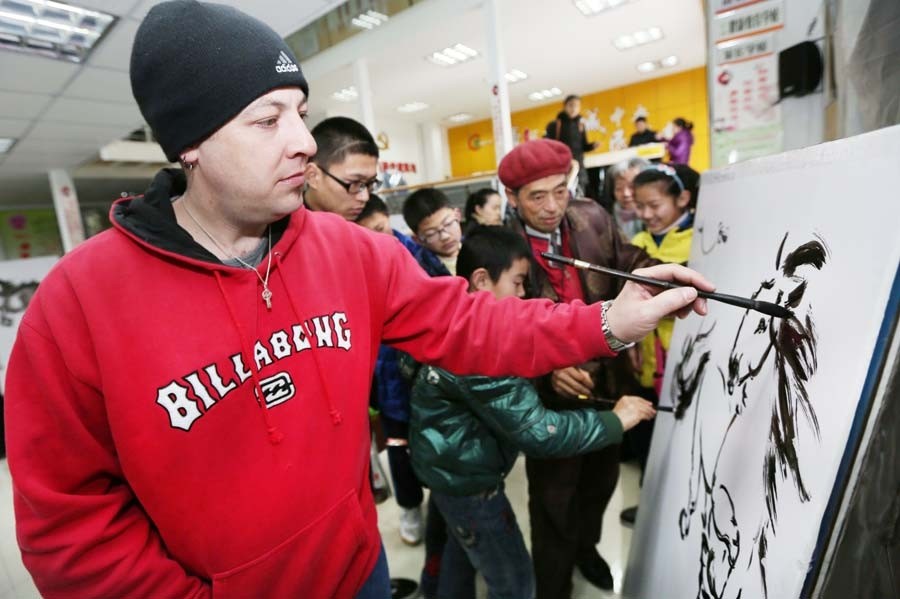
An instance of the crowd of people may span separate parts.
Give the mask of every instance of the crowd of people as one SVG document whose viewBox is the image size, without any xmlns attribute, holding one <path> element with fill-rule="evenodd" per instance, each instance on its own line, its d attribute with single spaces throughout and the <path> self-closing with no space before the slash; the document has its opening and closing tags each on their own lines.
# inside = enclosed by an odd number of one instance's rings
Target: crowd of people
<svg viewBox="0 0 900 599">
<path fill-rule="evenodd" d="M 573 153 L 566 144 L 548 138 L 520 144 L 498 164 L 498 179 L 512 210 L 507 220 L 496 190 L 473 193 L 463 215 L 438 188 L 422 188 L 406 197 L 401 213 L 413 236 L 392 230 L 388 208 L 376 195 L 378 146 L 364 125 L 345 117 L 330 118 L 307 129 L 309 86 L 286 43 L 266 25 L 228 6 L 175 0 L 154 5 L 137 32 L 131 59 L 132 88 L 139 107 L 169 159 L 181 167 L 160 171 L 144 195 L 117 200 L 110 213 L 114 226 L 65 256 L 45 279 L 24 316 L 9 364 L 6 391 L 7 438 L 20 549 L 40 593 L 50 596 L 390 598 L 389 566 L 379 533 L 369 476 L 370 404 L 379 411 L 401 518 L 398 532 L 409 545 L 425 544 L 421 589 L 425 597 L 473 597 L 476 572 L 486 579 L 490 597 L 569 598 L 575 568 L 599 588 L 612 588 L 611 569 L 597 551 L 604 511 L 617 482 L 622 438 L 650 422 L 674 317 L 707 310 L 697 292 L 714 286 L 684 266 L 696 191 L 679 166 L 627 163 L 611 170 L 614 212 L 572 190 Z M 532 547 L 530 556 L 502 482 L 520 452 L 526 455 Z M 541 253 L 549 252 L 685 284 L 684 288 L 665 291 L 550 262 Z"/>
<path fill-rule="evenodd" d="M 400 535 L 407 544 L 418 544 L 424 533 L 426 558 L 421 580 L 424 597 L 474 597 L 474 572 L 484 575 L 491 597 L 569 597 L 575 568 L 599 589 L 613 589 L 613 578 L 608 564 L 597 552 L 604 512 L 615 488 L 623 455 L 635 458 L 644 471 L 652 432 L 652 411 L 630 421 L 615 418 L 604 401 L 612 398 L 643 411 L 657 402 L 674 320 L 667 318 L 638 344 L 611 359 L 587 361 L 531 380 L 457 376 L 439 368 L 412 363 L 398 368 L 379 358 L 374 404 L 388 408 L 388 418 L 383 421 L 393 482 L 401 508 Z M 616 295 L 621 284 L 614 279 L 549 262 L 541 254 L 549 252 L 627 271 L 660 263 L 687 264 L 699 174 L 684 165 L 652 164 L 638 157 L 610 167 L 606 177 L 612 213 L 593 200 L 575 195 L 567 183 L 573 168 L 571 151 L 563 143 L 546 139 L 521 144 L 500 162 L 498 176 L 512 209 L 509 221 L 503 222 L 498 191 L 484 188 L 469 195 L 464 220 L 442 192 L 433 188 L 419 189 L 406 197 L 402 214 L 413 235 L 412 240 L 390 229 L 388 208 L 378 196 L 371 193 L 360 225 L 399 237 L 431 276 L 461 276 L 471 291 L 488 291 L 496 297 L 544 297 L 554 302 L 594 304 Z M 530 558 L 504 492 L 503 481 L 520 451 L 526 455 L 532 551 Z M 431 491 L 426 523 L 422 522 L 423 485 Z M 404 427 L 396 427 L 398 397 L 403 397 Z M 635 522 L 635 507 L 621 513 L 625 524 Z M 403 362 L 393 349 L 383 347 L 381 353 Z"/>
</svg>

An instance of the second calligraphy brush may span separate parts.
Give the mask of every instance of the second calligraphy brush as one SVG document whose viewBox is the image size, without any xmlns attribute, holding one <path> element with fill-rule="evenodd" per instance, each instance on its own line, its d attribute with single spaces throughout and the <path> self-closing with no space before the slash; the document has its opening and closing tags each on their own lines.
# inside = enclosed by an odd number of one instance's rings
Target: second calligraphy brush
<svg viewBox="0 0 900 599">
<path fill-rule="evenodd" d="M 672 282 L 634 274 L 605 267 L 583 261 L 546 252 L 542 252 L 542 256 L 548 260 L 565 264 L 581 269 L 593 271 L 632 281 L 665 289 L 676 289 L 685 287 Z M 724 303 L 755 311 L 778 318 L 789 318 L 794 315 L 788 308 L 774 303 L 720 293 L 697 290 L 699 297 Z"/>
</svg>

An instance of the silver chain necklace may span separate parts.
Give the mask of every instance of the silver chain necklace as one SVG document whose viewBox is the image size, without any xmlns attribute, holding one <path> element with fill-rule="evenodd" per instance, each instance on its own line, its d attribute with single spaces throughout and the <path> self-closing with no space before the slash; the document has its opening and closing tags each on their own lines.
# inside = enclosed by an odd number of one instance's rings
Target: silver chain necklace
<svg viewBox="0 0 900 599">
<path fill-rule="evenodd" d="M 272 246 L 271 235 L 271 226 L 267 226 L 268 232 L 268 244 L 267 265 L 265 277 L 260 274 L 257 268 L 249 264 L 239 257 L 228 252 L 203 226 L 192 213 L 187 203 L 186 198 L 182 197 L 182 204 L 186 212 L 191 219 L 218 249 L 229 258 L 236 261 L 246 268 L 251 270 L 256 274 L 263 286 L 263 290 L 261 294 L 262 299 L 265 303 L 268 310 L 272 309 L 272 293 L 268 286 L 272 258 L 271 253 Z"/>
</svg>

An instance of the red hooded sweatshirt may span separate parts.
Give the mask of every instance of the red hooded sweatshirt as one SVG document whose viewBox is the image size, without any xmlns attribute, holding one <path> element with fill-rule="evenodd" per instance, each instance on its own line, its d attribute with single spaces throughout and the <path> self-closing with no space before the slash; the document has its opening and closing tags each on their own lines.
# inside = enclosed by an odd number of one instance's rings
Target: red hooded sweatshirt
<svg viewBox="0 0 900 599">
<path fill-rule="evenodd" d="M 273 293 L 270 311 L 261 300 L 262 283 L 252 271 L 223 265 L 176 225 L 170 199 L 185 190 L 182 174 L 162 170 L 145 196 L 118 201 L 111 212 L 115 227 L 89 240 L 63 258 L 40 286 L 22 322 L 8 368 L 6 407 L 8 453 L 14 488 L 18 540 L 25 563 L 44 597 L 352 598 L 373 570 L 381 547 L 369 482 L 368 392 L 379 343 L 389 343 L 424 362 L 462 374 L 534 376 L 611 353 L 601 334 L 600 307 L 493 299 L 489 294 L 467 294 L 462 278 L 429 278 L 397 241 L 329 215 L 300 210 L 276 225 L 269 287 Z"/>
</svg>

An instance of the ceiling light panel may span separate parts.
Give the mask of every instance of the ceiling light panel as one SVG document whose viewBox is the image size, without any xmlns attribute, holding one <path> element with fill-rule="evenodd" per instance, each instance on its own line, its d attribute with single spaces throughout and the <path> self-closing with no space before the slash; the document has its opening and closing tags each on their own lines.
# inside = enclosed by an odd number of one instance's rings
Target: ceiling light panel
<svg viewBox="0 0 900 599">
<path fill-rule="evenodd" d="M 465 122 L 470 120 L 473 118 L 471 114 L 465 113 L 458 113 L 447 117 L 447 120 L 456 123 Z"/>
<path fill-rule="evenodd" d="M 388 21 L 388 16 L 373 10 L 369 10 L 350 20 L 354 26 L 364 29 L 370 30 L 383 24 Z"/>
<path fill-rule="evenodd" d="M 350 86 L 333 93 L 332 97 L 338 100 L 345 102 L 351 102 L 355 101 L 358 97 L 358 91 L 354 86 Z"/>
<path fill-rule="evenodd" d="M 671 55 L 658 60 L 643 62 L 637 65 L 637 70 L 643 73 L 649 73 L 661 69 L 673 67 L 680 63 L 678 57 L 674 55 Z"/>
<path fill-rule="evenodd" d="M 594 16 L 607 10 L 615 8 L 627 3 L 631 0 L 573 0 L 575 7 L 586 17 Z"/>
<path fill-rule="evenodd" d="M 662 66 L 669 68 L 677 65 L 679 61 L 678 60 L 677 56 L 672 55 L 665 58 L 660 61 Z"/>
<path fill-rule="evenodd" d="M 652 27 L 648 29 L 637 31 L 631 34 L 621 35 L 613 40 L 613 44 L 618 50 L 622 51 L 650 43 L 662 40 L 664 36 L 662 29 L 658 27 Z"/>
<path fill-rule="evenodd" d="M 466 62 L 475 58 L 480 54 L 477 51 L 461 43 L 457 43 L 452 46 L 431 53 L 426 59 L 439 66 L 445 67 L 452 66 Z"/>
<path fill-rule="evenodd" d="M 402 105 L 397 108 L 398 112 L 407 113 L 417 112 L 425 109 L 429 106 L 425 103 L 416 101 L 417 102 L 412 102 Z"/>
<path fill-rule="evenodd" d="M 97 42 L 115 21 L 116 16 L 50 0 L 0 0 L 0 49 L 29 53 L 76 63 L 83 62 Z"/>
<path fill-rule="evenodd" d="M 514 69 L 509 72 L 505 74 L 506 81 L 511 84 L 519 82 L 528 78 L 528 75 L 522 71 L 517 69 Z"/>
<path fill-rule="evenodd" d="M 555 97 L 561 95 L 561 90 L 557 87 L 551 87 L 553 88 L 548 88 L 531 93 L 528 97 L 533 101 L 540 101 Z"/>
<path fill-rule="evenodd" d="M 16 138 L 0 138 L 0 155 L 8 152 L 16 142 Z"/>
</svg>

